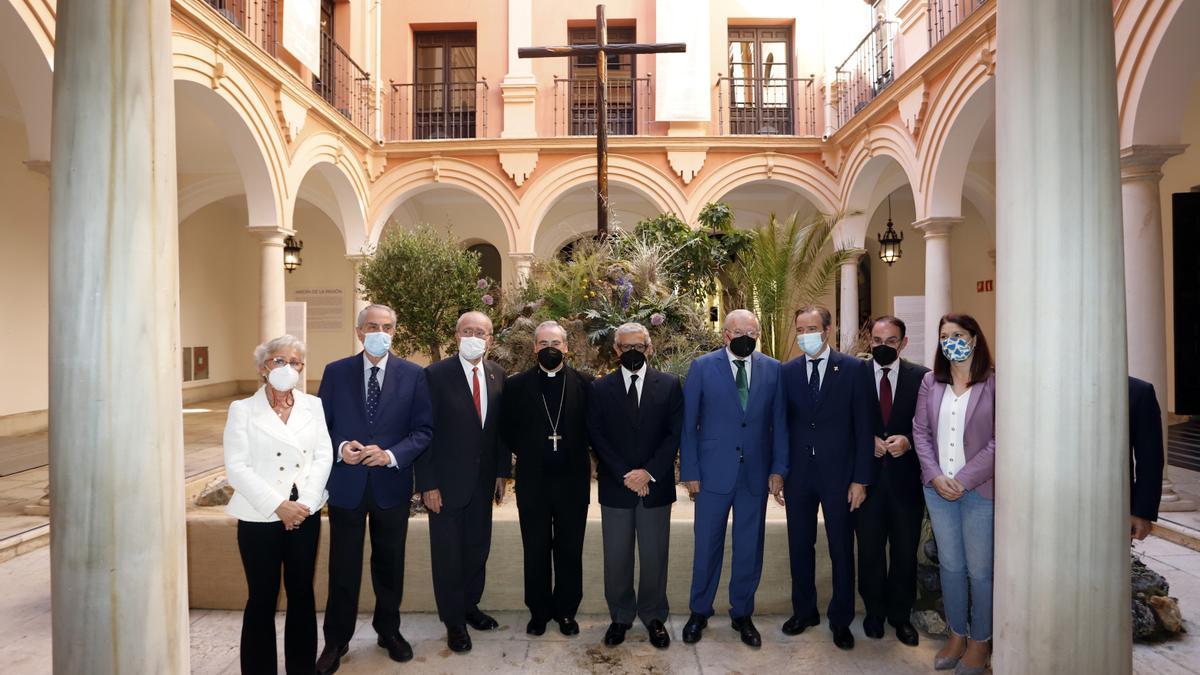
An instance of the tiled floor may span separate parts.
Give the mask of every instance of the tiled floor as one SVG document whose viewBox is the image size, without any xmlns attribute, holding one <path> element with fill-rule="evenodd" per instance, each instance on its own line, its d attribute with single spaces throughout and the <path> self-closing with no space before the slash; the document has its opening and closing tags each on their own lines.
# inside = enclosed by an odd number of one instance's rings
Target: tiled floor
<svg viewBox="0 0 1200 675">
<path fill-rule="evenodd" d="M 757 673 L 929 673 L 937 642 L 925 639 L 917 649 L 904 647 L 889 636 L 880 642 L 863 638 L 858 620 L 853 627 L 858 643 L 853 652 L 843 652 L 832 646 L 827 629 L 818 628 L 792 639 L 778 632 L 783 616 L 755 617 L 766 644 L 757 651 L 742 646 L 723 620 L 714 619 L 699 645 L 683 645 L 678 636 L 685 617 L 674 615 L 668 627 L 675 639 L 669 650 L 659 651 L 650 647 L 640 626 L 631 631 L 626 644 L 612 650 L 599 645 L 608 619 L 598 615 L 580 616 L 581 634 L 567 639 L 552 629 L 539 639 L 524 635 L 524 613 L 508 612 L 496 615 L 503 627 L 491 633 L 473 632 L 474 650 L 468 655 L 452 655 L 445 647 L 443 630 L 433 614 L 404 615 L 403 633 L 414 644 L 415 661 L 403 665 L 390 662 L 373 641 L 369 615 L 362 615 L 350 653 L 339 672 L 349 675 L 368 673 L 624 673 L 631 674 L 752 672 Z M 0 636 L 0 660 L 6 673 L 18 675 L 50 672 L 49 555 L 45 548 L 0 564 Z M 1135 547 L 1171 584 L 1171 593 L 1181 601 L 1184 616 L 1194 633 L 1166 643 L 1134 646 L 1134 672 L 1147 675 L 1200 673 L 1200 554 L 1153 537 Z M 237 673 L 237 644 L 240 627 L 240 612 L 196 610 L 191 613 L 191 662 L 193 673 Z M 281 637 L 283 616 L 276 623 Z"/>
</svg>

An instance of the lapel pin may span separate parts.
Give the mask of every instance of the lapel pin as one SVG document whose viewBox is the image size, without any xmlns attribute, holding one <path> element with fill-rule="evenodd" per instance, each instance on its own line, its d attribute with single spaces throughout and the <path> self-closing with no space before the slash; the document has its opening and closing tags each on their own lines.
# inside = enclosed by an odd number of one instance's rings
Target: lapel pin
<svg viewBox="0 0 1200 675">
<path fill-rule="evenodd" d="M 839 371 L 839 366 L 835 365 L 833 368 L 833 372 L 835 372 L 835 373 Z"/>
</svg>

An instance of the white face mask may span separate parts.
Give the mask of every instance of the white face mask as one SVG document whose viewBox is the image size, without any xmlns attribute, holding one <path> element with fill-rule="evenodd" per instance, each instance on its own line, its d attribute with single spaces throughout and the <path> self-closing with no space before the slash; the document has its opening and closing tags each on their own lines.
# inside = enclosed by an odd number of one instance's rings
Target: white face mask
<svg viewBox="0 0 1200 675">
<path fill-rule="evenodd" d="M 287 365 L 282 367 L 276 368 L 270 371 L 267 379 L 272 388 L 279 392 L 284 393 L 291 391 L 299 381 L 300 375 L 292 366 Z"/>
<path fill-rule="evenodd" d="M 460 337 L 459 344 L 459 351 L 462 357 L 470 361 L 474 361 L 482 357 L 486 350 L 486 341 L 480 337 Z"/>
<path fill-rule="evenodd" d="M 800 349 L 810 356 L 815 356 L 821 352 L 824 342 L 822 333 L 809 333 L 797 335 L 797 344 Z"/>
</svg>

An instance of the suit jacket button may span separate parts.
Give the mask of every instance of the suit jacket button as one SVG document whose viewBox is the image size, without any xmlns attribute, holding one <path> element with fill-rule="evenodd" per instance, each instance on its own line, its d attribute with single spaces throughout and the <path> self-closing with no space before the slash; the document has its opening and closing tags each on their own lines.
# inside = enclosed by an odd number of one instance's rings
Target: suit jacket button
<svg viewBox="0 0 1200 675">
<path fill-rule="evenodd" d="M 284 471 L 285 470 L 284 467 L 281 466 L 279 469 L 280 471 Z"/>
<path fill-rule="evenodd" d="M 741 425 L 744 429 L 747 425 L 744 421 Z"/>
<path fill-rule="evenodd" d="M 281 456 L 281 452 L 277 452 L 277 457 L 280 456 Z"/>
<path fill-rule="evenodd" d="M 810 424 L 810 428 L 815 429 L 817 425 L 816 424 L 815 422 L 811 422 Z"/>
</svg>

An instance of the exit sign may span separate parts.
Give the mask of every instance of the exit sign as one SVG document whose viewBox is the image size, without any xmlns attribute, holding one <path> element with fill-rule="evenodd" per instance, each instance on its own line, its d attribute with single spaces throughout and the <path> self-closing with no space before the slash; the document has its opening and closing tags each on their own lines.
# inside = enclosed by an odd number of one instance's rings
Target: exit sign
<svg viewBox="0 0 1200 675">
<path fill-rule="evenodd" d="M 987 280 L 977 281 L 977 292 L 982 293 L 993 292 L 993 280 Z"/>
</svg>

